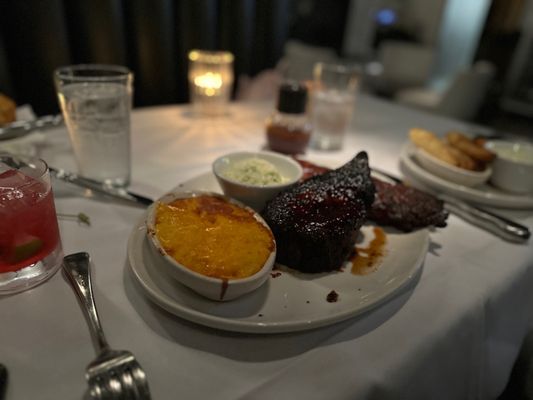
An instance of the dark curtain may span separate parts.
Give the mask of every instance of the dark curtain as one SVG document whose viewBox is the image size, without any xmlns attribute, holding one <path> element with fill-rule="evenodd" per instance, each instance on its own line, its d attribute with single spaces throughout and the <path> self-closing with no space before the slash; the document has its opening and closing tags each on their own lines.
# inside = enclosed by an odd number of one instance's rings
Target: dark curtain
<svg viewBox="0 0 533 400">
<path fill-rule="evenodd" d="M 62 65 L 82 63 L 114 63 L 128 66 L 135 73 L 135 107 L 188 101 L 187 72 L 187 53 L 192 48 L 229 50 L 235 54 L 235 75 L 246 74 L 252 76 L 264 69 L 273 67 L 279 59 L 289 31 L 290 0 L 79 0 L 2 0 L 0 4 L 0 91 L 12 96 L 18 104 L 30 103 L 38 115 L 58 112 L 58 107 L 52 79 L 54 69 Z"/>
</svg>

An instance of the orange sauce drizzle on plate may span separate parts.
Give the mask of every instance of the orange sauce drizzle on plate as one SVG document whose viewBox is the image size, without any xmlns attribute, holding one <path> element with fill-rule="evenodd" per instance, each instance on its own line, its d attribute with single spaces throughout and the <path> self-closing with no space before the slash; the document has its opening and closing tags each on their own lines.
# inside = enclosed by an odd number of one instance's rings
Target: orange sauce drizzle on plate
<svg viewBox="0 0 533 400">
<path fill-rule="evenodd" d="M 380 259 L 384 256 L 386 240 L 387 238 L 385 232 L 380 227 L 374 227 L 373 231 L 374 233 L 374 237 L 366 247 L 356 246 L 356 253 L 350 260 L 352 264 L 352 268 L 351 270 L 352 274 L 361 275 L 365 275 L 375 271 L 378 268 Z"/>
</svg>

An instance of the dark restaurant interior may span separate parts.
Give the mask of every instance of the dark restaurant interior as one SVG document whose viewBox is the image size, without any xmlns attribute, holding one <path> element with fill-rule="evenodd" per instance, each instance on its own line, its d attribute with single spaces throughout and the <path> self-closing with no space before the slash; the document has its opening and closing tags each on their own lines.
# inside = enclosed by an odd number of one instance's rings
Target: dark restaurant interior
<svg viewBox="0 0 533 400">
<path fill-rule="evenodd" d="M 37 117 L 61 113 L 52 76 L 59 66 L 78 64 L 113 64 L 127 66 L 134 74 L 134 109 L 157 106 L 189 103 L 188 54 L 193 49 L 230 51 L 234 56 L 234 82 L 231 96 L 232 102 L 275 102 L 279 85 L 285 81 L 312 82 L 313 66 L 318 62 L 331 62 L 357 68 L 360 75 L 360 91 L 366 96 L 467 124 L 472 135 L 509 138 L 533 143 L 533 0 L 122 0 L 0 0 L 0 93 L 12 99 L 18 105 L 29 105 Z M 533 332 L 525 338 L 507 385 L 497 400 L 533 399 Z"/>
<path fill-rule="evenodd" d="M 54 69 L 61 65 L 84 63 L 108 63 L 126 65 L 135 73 L 135 107 L 188 102 L 187 69 L 187 52 L 194 48 L 231 50 L 235 55 L 235 97 L 244 78 L 255 79 L 267 70 L 286 78 L 310 80 L 313 61 L 335 60 L 358 65 L 364 74 L 363 87 L 368 93 L 415 107 L 472 121 L 491 128 L 528 136 L 532 109 L 532 3 L 525 0 L 492 0 L 461 2 L 457 0 L 407 1 L 358 1 L 340 0 L 328 3 L 309 0 L 232 1 L 216 0 L 186 1 L 94 1 L 2 1 L 0 10 L 0 89 L 21 104 L 30 103 L 38 115 L 58 112 L 51 75 Z M 458 110 L 448 104 L 456 103 L 457 98 L 471 105 Z M 461 36 L 461 45 L 454 39 Z"/>
</svg>

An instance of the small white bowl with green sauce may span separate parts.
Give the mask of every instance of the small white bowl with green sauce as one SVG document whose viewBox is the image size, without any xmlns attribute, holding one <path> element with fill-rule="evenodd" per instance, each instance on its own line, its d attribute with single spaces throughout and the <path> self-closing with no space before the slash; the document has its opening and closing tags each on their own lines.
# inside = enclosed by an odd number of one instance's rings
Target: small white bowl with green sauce
<svg viewBox="0 0 533 400">
<path fill-rule="evenodd" d="M 290 157 L 273 152 L 264 151 L 258 152 L 248 152 L 244 151 L 227 154 L 216 159 L 212 165 L 213 172 L 225 195 L 241 202 L 260 212 L 264 207 L 267 201 L 273 198 L 281 191 L 288 188 L 298 182 L 304 173 L 299 163 Z"/>
<path fill-rule="evenodd" d="M 493 172 L 491 178 L 491 183 L 495 186 L 506 191 L 518 194 L 533 193 L 533 144 L 522 142 L 515 142 L 499 140 L 495 140 L 486 143 L 484 146 L 498 155 L 492 164 Z"/>
</svg>

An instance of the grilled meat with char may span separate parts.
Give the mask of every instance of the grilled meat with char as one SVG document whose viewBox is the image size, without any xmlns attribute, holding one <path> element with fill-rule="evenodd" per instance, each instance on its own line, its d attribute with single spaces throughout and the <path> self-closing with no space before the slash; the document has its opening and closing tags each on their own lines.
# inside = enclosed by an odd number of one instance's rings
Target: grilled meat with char
<svg viewBox="0 0 533 400">
<path fill-rule="evenodd" d="M 448 211 L 444 209 L 444 205 L 442 201 L 431 195 L 416 189 L 412 187 L 401 184 L 391 184 L 376 178 L 372 178 L 376 191 L 376 196 L 369 213 L 368 218 L 373 221 L 382 226 L 391 226 L 396 228 L 405 232 L 409 232 L 416 229 L 430 226 L 441 227 L 445 227 L 448 215 Z M 304 171 L 304 180 L 316 175 L 322 174 L 329 169 L 304 160 L 297 159 Z"/>
<path fill-rule="evenodd" d="M 405 232 L 409 232 L 416 229 L 430 226 L 441 227 L 445 227 L 448 215 L 448 211 L 444 209 L 444 205 L 442 201 L 431 195 L 416 189 L 412 187 L 401 184 L 392 184 L 373 178 L 374 184 L 376 188 L 376 197 L 369 214 L 369 218 L 378 224 L 384 226 L 392 226 Z"/>
<path fill-rule="evenodd" d="M 277 242 L 277 262 L 304 272 L 321 272 L 339 269 L 347 258 L 353 251 L 358 232 L 366 220 L 375 196 L 374 185 L 370 176 L 367 154 L 362 152 L 344 166 L 312 177 L 301 183 L 281 193 L 268 203 L 262 213 L 263 217 L 272 230 Z"/>
</svg>

